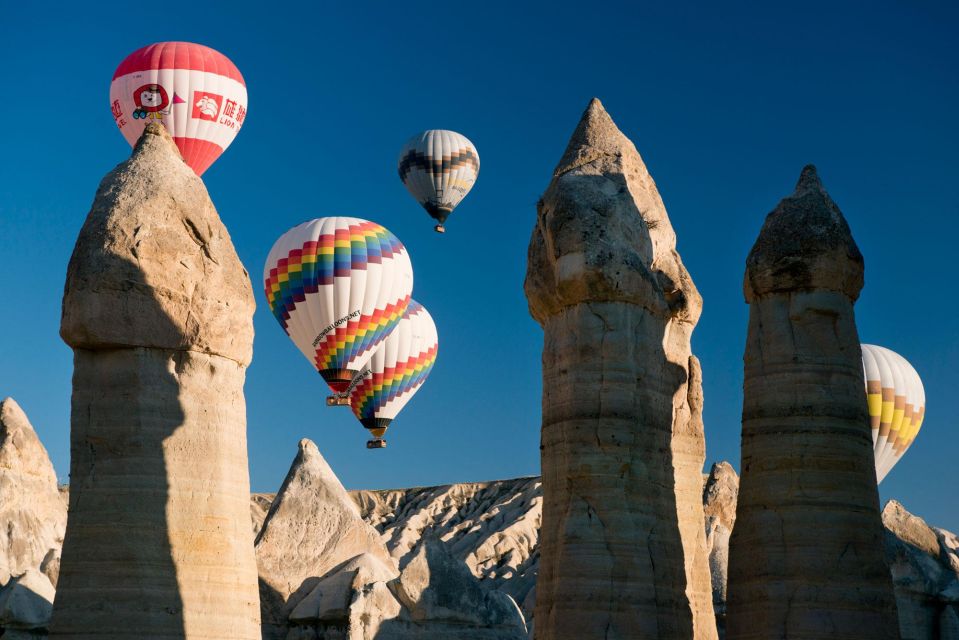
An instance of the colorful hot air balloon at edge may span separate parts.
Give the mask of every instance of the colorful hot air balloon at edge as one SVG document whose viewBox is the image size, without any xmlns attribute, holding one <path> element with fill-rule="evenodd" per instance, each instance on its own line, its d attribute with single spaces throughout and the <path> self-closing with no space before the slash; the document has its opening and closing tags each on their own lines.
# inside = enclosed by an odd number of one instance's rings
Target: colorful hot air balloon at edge
<svg viewBox="0 0 959 640">
<path fill-rule="evenodd" d="M 881 482 L 913 443 L 922 425 L 925 411 L 925 394 L 921 379 L 911 364 L 898 354 L 886 348 L 867 344 L 861 344 L 868 407 L 873 441 L 877 482 Z"/>
<path fill-rule="evenodd" d="M 392 421 L 424 383 L 434 365 L 438 350 L 438 338 L 435 324 L 426 309 L 415 301 L 411 301 L 407 310 L 396 329 L 388 336 L 373 355 L 369 364 L 369 372 L 351 389 L 350 404 L 355 416 L 374 438 L 367 443 L 368 448 L 383 448 L 387 443 L 382 437 Z"/>
<path fill-rule="evenodd" d="M 402 149 L 398 162 L 398 170 L 400 178 L 410 193 L 439 224 L 434 227 L 437 232 L 445 232 L 444 224 L 448 216 L 473 187 L 479 172 L 479 157 L 475 146 L 464 136 L 453 131 L 443 130 L 429 130 L 412 137 Z"/>
<path fill-rule="evenodd" d="M 134 147 L 148 122 L 159 121 L 167 128 L 178 147 L 184 160 L 198 175 L 202 175 L 232 142 L 245 121 L 248 106 L 246 86 L 238 69 L 226 56 L 206 46 L 184 42 L 161 42 L 144 47 L 128 55 L 115 70 L 110 89 L 111 108 L 116 124 L 130 145 Z"/>
<path fill-rule="evenodd" d="M 407 309 L 413 284 L 412 266 L 405 248 L 395 236 L 379 224 L 357 218 L 343 217 L 326 217 L 305 222 L 284 233 L 272 247 L 264 268 L 265 295 L 274 316 L 294 343 L 317 370 L 335 393 L 342 393 L 367 362 L 381 342 L 393 331 Z"/>
</svg>

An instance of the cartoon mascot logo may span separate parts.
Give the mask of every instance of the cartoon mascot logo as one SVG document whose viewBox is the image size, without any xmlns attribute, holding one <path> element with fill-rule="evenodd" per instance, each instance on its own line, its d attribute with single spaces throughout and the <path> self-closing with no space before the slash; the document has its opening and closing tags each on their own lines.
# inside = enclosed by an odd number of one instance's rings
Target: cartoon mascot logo
<svg viewBox="0 0 959 640">
<path fill-rule="evenodd" d="M 137 108 L 133 112 L 134 119 L 156 119 L 161 120 L 163 114 L 169 114 L 168 107 L 170 103 L 168 95 L 165 89 L 158 84 L 146 84 L 135 90 L 133 98 Z"/>
</svg>

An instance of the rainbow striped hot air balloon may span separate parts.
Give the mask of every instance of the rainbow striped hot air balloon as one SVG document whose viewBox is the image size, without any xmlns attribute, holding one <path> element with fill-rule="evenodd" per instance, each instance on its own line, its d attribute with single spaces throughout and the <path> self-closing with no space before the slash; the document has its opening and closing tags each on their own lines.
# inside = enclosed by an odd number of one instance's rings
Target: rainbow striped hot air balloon
<svg viewBox="0 0 959 640">
<path fill-rule="evenodd" d="M 272 247 L 264 268 L 265 295 L 275 318 L 294 343 L 318 371 L 334 392 L 342 393 L 384 340 L 399 323 L 409 304 L 413 283 L 413 274 L 410 259 L 402 243 L 385 228 L 373 222 L 351 217 L 327 217 L 312 220 L 294 227 L 281 236 Z"/>
<path fill-rule="evenodd" d="M 414 136 L 403 146 L 398 162 L 399 176 L 409 192 L 438 223 L 434 229 L 441 233 L 445 231 L 444 223 L 453 210 L 473 187 L 479 173 L 479 157 L 475 146 L 464 136 L 453 131 L 443 130 L 428 130 Z"/>
<path fill-rule="evenodd" d="M 873 440 L 877 482 L 881 482 L 912 444 L 921 427 L 925 411 L 925 395 L 922 381 L 913 367 L 900 355 L 886 348 L 867 344 L 861 344 L 867 399 Z"/>
<path fill-rule="evenodd" d="M 350 395 L 350 404 L 354 414 L 375 438 L 367 443 L 367 448 L 383 448 L 387 442 L 382 437 L 390 423 L 422 386 L 434 365 L 438 349 L 438 338 L 435 324 L 426 309 L 415 301 L 411 301 L 405 314 L 397 327 L 374 353 L 369 365 L 369 370 L 353 388 Z"/>
<path fill-rule="evenodd" d="M 179 149 L 184 160 L 198 175 L 202 175 L 232 142 L 245 121 L 248 106 L 246 85 L 238 69 L 226 56 L 206 46 L 184 42 L 161 42 L 144 47 L 128 55 L 115 71 L 110 89 L 111 111 L 118 127 L 131 146 L 135 145 L 147 123 L 159 121 L 166 127 Z"/>
</svg>

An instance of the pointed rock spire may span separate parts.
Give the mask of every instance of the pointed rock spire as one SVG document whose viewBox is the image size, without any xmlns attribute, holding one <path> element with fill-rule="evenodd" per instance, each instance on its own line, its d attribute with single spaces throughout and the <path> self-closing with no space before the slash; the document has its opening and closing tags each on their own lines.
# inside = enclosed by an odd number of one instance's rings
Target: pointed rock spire
<svg viewBox="0 0 959 640">
<path fill-rule="evenodd" d="M 20 406 L 11 398 L 6 398 L 0 405 L 0 521 L 0 529 L 6 533 L 0 537 L 0 585 L 30 569 L 40 568 L 46 555 L 52 551 L 54 556 L 58 556 L 63 539 L 66 521 L 66 507 L 59 495 L 57 478 L 47 452 Z M 55 582 L 57 577 L 54 570 L 48 577 Z"/>
<path fill-rule="evenodd" d="M 704 448 L 698 362 L 691 357 L 690 336 L 702 309 L 701 299 L 676 250 L 676 237 L 656 186 L 635 146 L 616 126 L 598 99 L 588 105 L 540 202 L 529 248 L 525 289 L 532 317 L 544 327 L 542 457 L 544 499 L 540 569 L 536 589 L 535 634 L 557 640 L 582 637 L 584 629 L 604 629 L 608 636 L 715 638 L 701 501 Z"/>
<path fill-rule="evenodd" d="M 212 636 L 246 640 L 260 637 L 257 576 L 249 511 L 249 471 L 246 440 L 245 372 L 252 355 L 254 298 L 250 281 L 201 179 L 183 162 L 168 132 L 156 123 L 149 124 L 129 158 L 103 178 L 77 241 L 66 273 L 60 334 L 74 352 L 71 422 L 70 515 L 66 533 L 50 636 L 98 639 L 129 635 L 131 629 L 148 629 L 153 637 Z"/>
<path fill-rule="evenodd" d="M 634 145 L 618 128 L 598 98 L 593 98 L 588 105 L 570 139 L 566 149 L 554 172 L 555 177 L 606 156 L 612 159 L 627 156 L 638 155 Z"/>
<path fill-rule="evenodd" d="M 584 112 L 554 173 L 553 179 L 539 203 L 537 224 L 531 240 L 525 288 L 532 316 L 542 324 L 544 317 L 568 305 L 590 301 L 624 301 L 655 309 L 657 313 L 695 324 L 701 312 L 702 300 L 676 250 L 676 236 L 654 181 L 635 146 L 617 127 L 598 99 L 594 98 Z"/>
<path fill-rule="evenodd" d="M 312 441 L 301 439 L 297 454 L 256 538 L 256 551 L 260 577 L 265 637 L 285 637 L 284 628 L 289 614 L 313 588 L 318 580 L 339 565 L 366 552 L 392 569 L 396 566 L 378 532 L 362 520 L 358 508 Z"/>
<path fill-rule="evenodd" d="M 150 122 L 137 143 L 130 158 L 104 177 L 71 258 L 64 294 L 61 336 L 70 347 L 89 349 L 135 346 L 189 350 L 221 355 L 245 365 L 252 359 L 252 323 L 238 323 L 235 318 L 252 316 L 254 303 L 250 281 L 202 181 L 182 160 L 178 149 L 164 126 Z M 143 309 L 156 307 L 162 313 L 142 313 Z"/>
<path fill-rule="evenodd" d="M 853 300 L 857 299 L 863 284 L 864 261 L 843 215 L 824 188 L 815 167 L 810 164 L 803 168 L 794 192 L 782 200 L 767 217 L 760 233 L 748 257 L 744 291 L 748 303 L 755 297 L 778 291 L 821 288 L 843 292 Z"/>
<path fill-rule="evenodd" d="M 783 199 L 768 216 L 747 261 L 743 287 L 750 306 L 744 361 L 741 455 L 742 469 L 735 524 L 729 539 L 727 639 L 750 640 L 770 638 L 899 639 L 890 571 L 884 560 L 875 470 L 863 378 L 861 353 L 853 305 L 863 283 L 863 261 L 841 212 L 825 191 L 813 167 L 805 167 L 793 194 Z"/>
</svg>

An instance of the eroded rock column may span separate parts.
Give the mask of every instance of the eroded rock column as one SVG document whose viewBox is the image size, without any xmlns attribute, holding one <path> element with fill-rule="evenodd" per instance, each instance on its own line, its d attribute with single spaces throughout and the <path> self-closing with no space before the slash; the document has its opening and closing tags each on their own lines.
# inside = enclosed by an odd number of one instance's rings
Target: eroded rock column
<svg viewBox="0 0 959 640">
<path fill-rule="evenodd" d="M 541 451 L 544 495 L 540 570 L 536 587 L 535 636 L 538 640 L 598 638 L 715 638 L 701 499 L 704 449 L 698 363 L 691 355 L 689 339 L 701 311 L 701 299 L 675 248 L 677 240 L 656 187 L 634 145 L 619 131 L 597 99 L 586 110 L 538 206 L 537 222 L 531 239 L 525 288 L 532 316 L 543 326 L 543 413 Z"/>
<path fill-rule="evenodd" d="M 254 302 L 250 282 L 202 182 L 183 161 L 163 126 L 150 124 L 129 159 L 103 179 L 68 266 L 60 336 L 74 349 L 71 437 L 70 507 L 50 635 L 64 638 L 109 639 L 133 637 L 248 640 L 260 639 L 257 575 L 250 523 L 244 380 L 252 352 Z"/>
<path fill-rule="evenodd" d="M 746 350 L 742 431 L 742 471 L 735 526 L 730 541 L 727 622 L 728 640 L 809 639 L 883 639 L 899 637 L 890 574 L 883 558 L 882 532 L 859 344 L 853 309 L 863 284 L 863 260 L 840 210 L 825 192 L 813 166 L 805 167 L 793 195 L 783 199 L 767 219 L 747 260 L 744 290 L 750 310 Z"/>
</svg>

